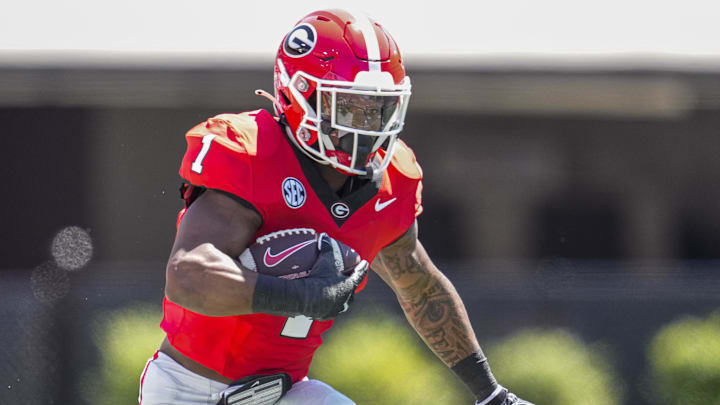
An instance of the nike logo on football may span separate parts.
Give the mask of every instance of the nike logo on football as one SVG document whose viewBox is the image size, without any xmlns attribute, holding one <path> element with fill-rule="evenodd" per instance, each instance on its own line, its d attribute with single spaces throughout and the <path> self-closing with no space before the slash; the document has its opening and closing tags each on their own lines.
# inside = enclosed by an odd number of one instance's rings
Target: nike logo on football
<svg viewBox="0 0 720 405">
<path fill-rule="evenodd" d="M 389 200 L 384 202 L 381 202 L 380 199 L 376 200 L 375 205 L 375 211 L 378 212 L 382 210 L 394 202 L 397 198 L 393 198 Z"/>
<path fill-rule="evenodd" d="M 264 263 L 267 267 L 273 267 L 277 265 L 286 259 L 294 253 L 306 246 L 316 243 L 314 239 L 309 240 L 290 247 L 277 254 L 272 254 L 269 247 L 265 252 L 263 259 Z"/>
</svg>

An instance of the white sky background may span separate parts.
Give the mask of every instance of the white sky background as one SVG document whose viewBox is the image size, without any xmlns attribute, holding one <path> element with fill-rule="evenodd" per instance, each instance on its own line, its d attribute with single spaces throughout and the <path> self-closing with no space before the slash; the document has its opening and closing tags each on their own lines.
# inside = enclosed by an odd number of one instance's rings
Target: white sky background
<svg viewBox="0 0 720 405">
<path fill-rule="evenodd" d="M 381 0 L 341 1 L 149 0 L 102 1 L 94 0 L 3 0 L 0 18 L 0 50 L 81 50 L 198 52 L 273 55 L 282 37 L 302 16 L 315 9 L 333 7 L 354 7 L 362 9 L 386 27 L 399 43 L 401 51 L 408 57 L 434 54 L 489 57 L 557 57 L 574 58 L 603 54 L 670 56 L 674 58 L 701 58 L 720 59 L 720 0 L 598 0 L 590 2 L 579 0 L 533 0 L 487 1 L 449 0 L 428 2 L 426 6 L 422 0 L 411 2 Z"/>
</svg>

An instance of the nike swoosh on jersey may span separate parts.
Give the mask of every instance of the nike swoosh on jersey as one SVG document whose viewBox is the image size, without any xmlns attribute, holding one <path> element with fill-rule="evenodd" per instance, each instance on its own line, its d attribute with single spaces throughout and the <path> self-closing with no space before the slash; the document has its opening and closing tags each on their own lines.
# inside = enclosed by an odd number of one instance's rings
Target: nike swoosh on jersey
<svg viewBox="0 0 720 405">
<path fill-rule="evenodd" d="M 277 254 L 272 254 L 269 247 L 265 252 L 263 259 L 264 263 L 267 267 L 273 267 L 277 265 L 286 259 L 294 253 L 306 246 L 316 243 L 314 239 L 312 239 L 298 244 L 290 247 Z"/>
<path fill-rule="evenodd" d="M 393 198 L 389 200 L 381 203 L 380 199 L 376 200 L 375 204 L 375 208 L 376 212 L 378 212 L 382 210 L 394 202 L 397 198 Z"/>
</svg>

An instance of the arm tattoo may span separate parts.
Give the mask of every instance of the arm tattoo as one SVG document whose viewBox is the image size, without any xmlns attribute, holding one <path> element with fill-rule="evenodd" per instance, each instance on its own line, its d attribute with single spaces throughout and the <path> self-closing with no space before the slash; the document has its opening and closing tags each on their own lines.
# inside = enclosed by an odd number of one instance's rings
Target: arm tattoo
<svg viewBox="0 0 720 405">
<path fill-rule="evenodd" d="M 440 271 L 436 269 L 412 234 L 410 240 L 403 238 L 393 245 L 391 250 L 382 254 L 382 263 L 395 288 L 398 300 L 403 309 L 408 320 L 425 342 L 446 365 L 452 366 L 478 349 L 480 349 L 461 300 L 451 283 Z"/>
<path fill-rule="evenodd" d="M 407 274 L 413 274 L 421 272 L 422 270 L 419 263 L 409 254 L 402 254 L 406 251 L 411 251 L 415 241 L 408 241 L 406 237 L 400 240 L 392 247 L 393 252 L 389 254 L 382 254 L 382 262 L 393 280 L 396 281 L 400 279 Z"/>
</svg>

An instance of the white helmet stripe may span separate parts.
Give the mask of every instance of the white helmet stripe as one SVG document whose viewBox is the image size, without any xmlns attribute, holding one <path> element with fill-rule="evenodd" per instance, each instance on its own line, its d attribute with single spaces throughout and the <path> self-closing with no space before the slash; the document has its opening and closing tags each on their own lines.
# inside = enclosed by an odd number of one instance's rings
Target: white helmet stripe
<svg viewBox="0 0 720 405">
<path fill-rule="evenodd" d="M 365 13 L 357 11 L 350 11 L 364 38 L 366 46 L 369 61 L 368 64 L 368 71 L 381 71 L 380 62 L 380 55 L 379 42 L 373 25 L 368 17 Z"/>
</svg>

